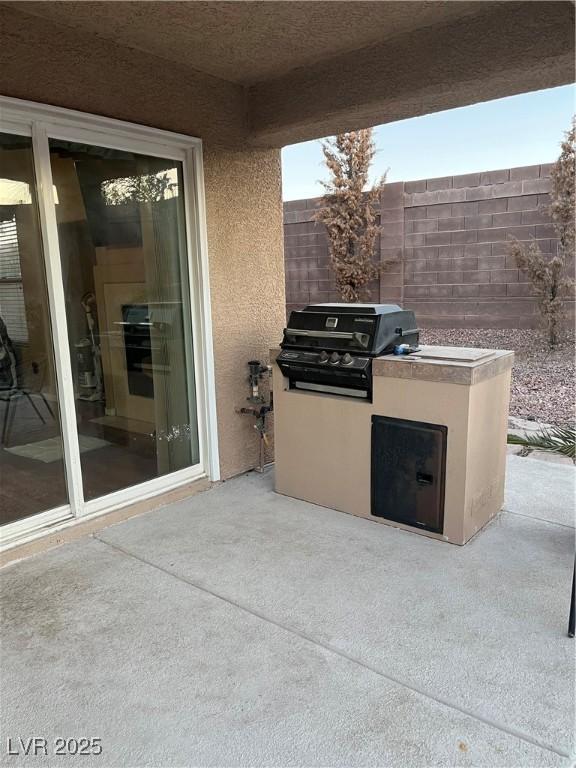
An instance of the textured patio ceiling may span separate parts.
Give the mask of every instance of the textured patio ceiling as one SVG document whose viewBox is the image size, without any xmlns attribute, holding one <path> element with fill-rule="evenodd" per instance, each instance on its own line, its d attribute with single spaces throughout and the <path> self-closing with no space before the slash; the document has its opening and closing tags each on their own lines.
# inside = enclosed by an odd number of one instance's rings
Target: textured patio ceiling
<svg viewBox="0 0 576 768">
<path fill-rule="evenodd" d="M 570 82 L 574 75 L 574 4 L 570 2 L 54 2 L 0 3 L 7 65 L 2 67 L 2 91 L 18 97 L 18 79 L 34 90 L 38 77 L 27 58 L 39 55 L 43 45 L 58 65 L 44 86 L 49 100 L 67 107 L 66 97 L 49 98 L 55 82 L 69 81 L 73 92 L 83 82 L 97 108 L 104 81 L 109 83 L 108 99 L 114 101 L 118 84 L 122 84 L 120 107 L 129 112 L 130 100 L 137 102 L 156 90 L 150 74 L 163 68 L 162 79 L 170 74 L 190 106 L 197 102 L 192 125 L 178 128 L 203 135 L 211 128 L 224 142 L 276 146 L 365 125 L 375 124 Z M 203 104 L 210 102 L 229 113 L 225 120 L 202 119 Z M 162 115 L 166 127 L 177 128 L 167 115 Z M 19 51 L 11 56 L 11 43 Z"/>
<path fill-rule="evenodd" d="M 241 85 L 248 85 L 284 75 L 294 68 L 310 66 L 323 59 L 356 50 L 413 30 L 469 16 L 480 11 L 482 4 L 474 2 L 228 2 L 87 2 L 28 2 L 23 10 L 90 33 Z"/>
</svg>

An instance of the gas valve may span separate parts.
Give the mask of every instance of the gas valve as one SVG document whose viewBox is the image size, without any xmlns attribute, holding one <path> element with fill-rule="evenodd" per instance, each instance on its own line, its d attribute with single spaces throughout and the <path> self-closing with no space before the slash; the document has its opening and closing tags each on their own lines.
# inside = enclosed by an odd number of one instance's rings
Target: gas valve
<svg viewBox="0 0 576 768">
<path fill-rule="evenodd" d="M 248 399 L 249 402 L 256 403 L 264 403 L 264 398 L 259 391 L 259 381 L 263 378 L 264 374 L 271 371 L 271 366 L 264 365 L 258 360 L 253 360 L 248 362 L 249 372 L 249 380 L 251 388 L 251 395 Z"/>
</svg>

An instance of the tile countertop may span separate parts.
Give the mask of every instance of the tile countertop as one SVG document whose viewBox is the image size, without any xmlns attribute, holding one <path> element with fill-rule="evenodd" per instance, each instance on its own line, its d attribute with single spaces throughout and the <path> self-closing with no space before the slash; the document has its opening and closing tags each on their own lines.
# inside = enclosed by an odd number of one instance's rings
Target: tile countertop
<svg viewBox="0 0 576 768">
<path fill-rule="evenodd" d="M 466 385 L 472 385 L 498 375 L 511 368 L 514 362 L 514 351 L 453 347 L 431 346 L 422 345 L 419 352 L 404 356 L 387 355 L 374 359 L 372 369 L 374 377 L 381 377 L 415 379 Z"/>
</svg>

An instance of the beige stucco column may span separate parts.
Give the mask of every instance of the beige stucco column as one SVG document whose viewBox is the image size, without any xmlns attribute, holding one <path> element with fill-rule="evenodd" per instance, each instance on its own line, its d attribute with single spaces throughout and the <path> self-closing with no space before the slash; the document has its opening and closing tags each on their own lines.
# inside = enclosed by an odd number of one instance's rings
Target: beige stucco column
<svg viewBox="0 0 576 768">
<path fill-rule="evenodd" d="M 285 323 L 285 295 L 283 249 L 283 215 L 281 195 L 281 170 L 279 150 L 229 150 L 208 146 L 204 150 L 204 165 L 216 388 L 220 464 L 223 479 L 255 467 L 258 463 L 259 442 L 252 418 L 237 413 L 237 409 L 245 405 L 249 391 L 247 362 L 253 358 L 267 362 L 270 345 L 280 341 Z"/>
</svg>

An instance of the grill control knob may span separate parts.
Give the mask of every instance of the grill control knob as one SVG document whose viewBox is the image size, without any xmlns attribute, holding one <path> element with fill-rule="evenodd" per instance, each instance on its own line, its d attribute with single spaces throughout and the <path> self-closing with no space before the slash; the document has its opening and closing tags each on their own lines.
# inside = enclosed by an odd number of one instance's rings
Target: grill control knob
<svg viewBox="0 0 576 768">
<path fill-rule="evenodd" d="M 319 362 L 324 363 L 328 361 L 329 357 L 328 353 L 326 351 L 322 351 L 319 355 Z"/>
<path fill-rule="evenodd" d="M 339 354 L 337 352 L 333 352 L 330 357 L 330 363 L 332 364 L 336 364 L 339 362 L 340 358 Z"/>
<path fill-rule="evenodd" d="M 345 353 L 342 358 L 341 363 L 344 365 L 349 365 L 353 363 L 353 359 L 351 355 L 349 353 Z"/>
</svg>

